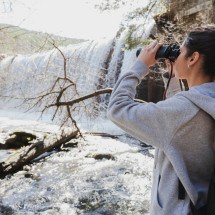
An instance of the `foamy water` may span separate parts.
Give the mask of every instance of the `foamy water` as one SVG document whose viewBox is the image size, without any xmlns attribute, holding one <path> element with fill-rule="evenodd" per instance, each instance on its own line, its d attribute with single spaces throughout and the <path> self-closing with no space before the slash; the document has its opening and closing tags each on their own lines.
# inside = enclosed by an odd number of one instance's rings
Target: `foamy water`
<svg viewBox="0 0 215 215">
<path fill-rule="evenodd" d="M 0 211 L 7 211 L 11 214 L 66 214 L 70 215 L 83 214 L 136 214 L 148 214 L 149 206 L 154 149 L 150 148 L 143 148 L 138 141 L 124 134 L 120 130 L 115 127 L 115 136 L 119 135 L 117 139 L 97 136 L 85 135 L 85 140 L 81 139 L 72 141 L 78 142 L 77 147 L 73 148 L 68 148 L 67 152 L 64 151 L 53 153 L 37 162 L 26 167 L 21 171 L 0 181 Z M 56 127 L 50 124 L 28 120 L 26 121 L 0 117 L 0 129 L 8 129 L 10 124 L 10 129 L 17 127 L 32 129 L 41 129 L 51 131 L 55 131 Z M 114 127 L 109 121 L 103 128 L 97 124 L 100 132 L 108 132 L 108 127 Z M 100 160 L 94 159 L 100 155 L 109 155 Z M 6 152 L 1 151 L 1 157 Z M 96 131 L 96 126 L 91 131 Z"/>
</svg>

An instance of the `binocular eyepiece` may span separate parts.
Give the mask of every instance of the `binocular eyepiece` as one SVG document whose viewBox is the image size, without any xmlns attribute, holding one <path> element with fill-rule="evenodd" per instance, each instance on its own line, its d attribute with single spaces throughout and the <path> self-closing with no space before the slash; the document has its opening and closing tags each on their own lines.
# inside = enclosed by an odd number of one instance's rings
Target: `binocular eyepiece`
<svg viewBox="0 0 215 215">
<path fill-rule="evenodd" d="M 175 45 L 162 45 L 158 50 L 155 56 L 156 61 L 157 60 L 162 59 L 168 59 L 173 62 L 176 60 L 180 53 L 180 49 L 179 49 L 180 47 L 179 46 L 174 44 Z M 142 49 L 140 47 L 136 52 L 136 57 L 138 57 Z"/>
</svg>

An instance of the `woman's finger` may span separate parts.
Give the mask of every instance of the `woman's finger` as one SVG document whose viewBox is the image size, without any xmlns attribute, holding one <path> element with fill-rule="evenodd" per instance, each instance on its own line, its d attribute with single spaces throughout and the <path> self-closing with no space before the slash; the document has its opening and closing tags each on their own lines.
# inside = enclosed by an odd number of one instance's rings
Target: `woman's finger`
<svg viewBox="0 0 215 215">
<path fill-rule="evenodd" d="M 155 45 L 157 42 L 158 41 L 154 41 L 145 47 L 148 49 L 152 49 Z"/>
<path fill-rule="evenodd" d="M 153 50 L 153 51 L 157 52 L 157 51 L 161 46 L 162 45 L 157 42 L 154 47 Z"/>
<path fill-rule="evenodd" d="M 155 41 L 152 43 L 152 48 L 154 49 L 157 45 L 158 43 L 159 42 Z"/>
</svg>

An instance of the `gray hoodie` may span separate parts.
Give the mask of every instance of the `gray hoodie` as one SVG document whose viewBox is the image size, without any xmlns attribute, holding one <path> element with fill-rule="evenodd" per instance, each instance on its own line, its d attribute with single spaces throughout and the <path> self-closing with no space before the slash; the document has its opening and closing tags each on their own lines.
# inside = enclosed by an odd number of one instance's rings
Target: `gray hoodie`
<svg viewBox="0 0 215 215">
<path fill-rule="evenodd" d="M 147 73 L 148 69 L 142 61 L 137 61 L 132 67 L 128 73 L 124 75 L 117 81 L 110 99 L 107 116 L 117 125 L 125 131 L 140 140 L 155 147 L 155 155 L 153 175 L 152 193 L 150 215 L 186 215 L 191 214 L 190 209 L 190 200 L 198 207 L 205 205 L 209 181 L 214 168 L 215 163 L 213 146 L 214 145 L 215 125 L 215 82 L 204 84 L 190 88 L 190 90 L 181 92 L 172 97 L 157 103 L 139 103 L 133 101 L 136 93 L 136 87 Z M 178 178 L 181 181 L 186 191 L 186 195 L 184 200 L 178 200 Z"/>
</svg>

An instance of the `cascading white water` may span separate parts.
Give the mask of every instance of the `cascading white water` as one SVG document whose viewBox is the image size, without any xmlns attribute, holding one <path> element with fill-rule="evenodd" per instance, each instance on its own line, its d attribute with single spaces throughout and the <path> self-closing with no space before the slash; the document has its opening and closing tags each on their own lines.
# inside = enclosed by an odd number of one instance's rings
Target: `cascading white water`
<svg viewBox="0 0 215 215">
<path fill-rule="evenodd" d="M 64 69 L 64 63 L 63 58 L 59 51 L 55 49 L 44 53 L 40 53 L 28 56 L 18 56 L 7 58 L 2 60 L 0 69 L 1 77 L 7 76 L 4 83 L 3 82 L 5 89 L 4 94 L 11 95 L 11 93 L 17 96 L 21 95 L 15 90 L 22 90 L 28 96 L 33 96 L 51 86 L 56 77 L 60 76 L 63 77 Z M 67 67 L 66 69 L 69 77 L 75 82 L 77 82 L 77 90 L 80 94 L 84 94 L 96 89 L 96 84 L 98 80 L 99 74 L 111 46 L 112 40 L 107 41 L 92 41 L 83 43 L 76 45 L 71 45 L 67 47 L 59 47 L 63 54 L 67 60 Z"/>
<path fill-rule="evenodd" d="M 16 107 L 25 98 L 31 98 L 43 94 L 52 88 L 58 77 L 65 78 L 65 74 L 66 72 L 67 83 L 59 80 L 52 91 L 59 91 L 59 90 L 72 82 L 77 84 L 65 91 L 61 101 L 68 101 L 94 92 L 98 89 L 105 88 L 112 88 L 120 75 L 124 74 L 129 69 L 136 59 L 136 49 L 130 50 L 124 50 L 124 45 L 126 30 L 120 34 L 122 35 L 112 39 L 96 41 L 88 41 L 80 44 L 72 45 L 65 47 L 58 47 L 50 51 L 31 55 L 20 55 L 8 57 L 4 59 L 0 62 L 1 95 L 14 98 L 6 103 L 0 97 L 0 103 L 3 108 Z M 96 115 L 105 115 L 105 112 L 110 94 L 102 95 L 99 100 L 95 98 L 85 102 L 85 105 L 90 106 L 89 113 L 96 112 Z M 147 37 L 155 23 L 150 20 L 137 34 L 142 34 L 143 39 Z M 56 101 L 56 94 L 55 97 L 49 96 L 41 106 L 40 108 L 34 109 L 34 111 L 38 111 L 55 99 Z M 30 107 L 34 102 L 30 100 Z"/>
<path fill-rule="evenodd" d="M 59 50 L 55 49 L 47 52 L 26 56 L 21 55 L 9 57 L 2 60 L 0 66 L 1 88 L 1 95 L 8 97 L 12 97 L 15 98 L 6 103 L 1 102 L 5 108 L 14 107 L 21 102 L 19 98 L 24 98 L 35 97 L 41 94 L 41 92 L 45 92 L 52 87 L 58 77 L 64 77 L 65 70 L 67 74 L 67 78 L 76 84 L 76 93 L 73 86 L 72 91 L 68 91 L 64 97 L 64 100 L 70 100 L 96 91 L 99 80 L 103 69 L 104 63 L 107 59 L 107 57 L 112 47 L 113 39 L 110 40 L 90 41 L 75 45 L 71 45 L 67 47 L 59 47 Z M 61 82 L 60 81 L 55 90 L 59 90 Z M 64 63 L 66 63 L 66 67 L 64 67 Z M 59 52 L 63 52 L 63 55 Z"/>
</svg>

